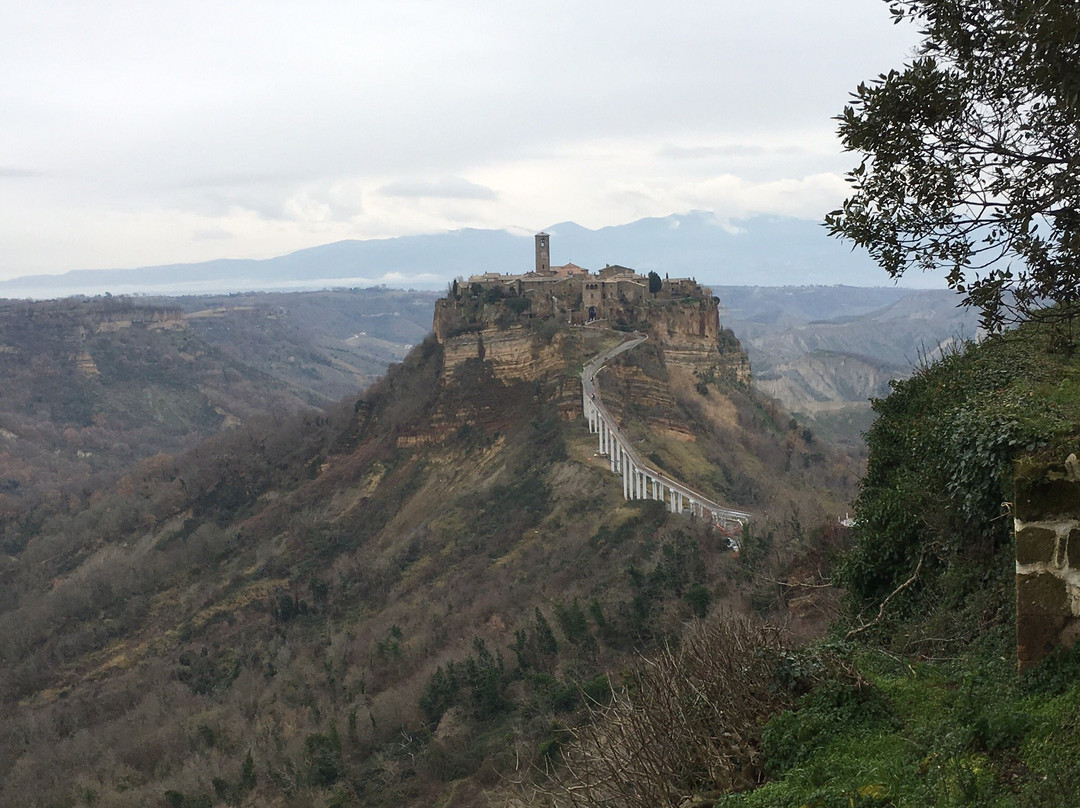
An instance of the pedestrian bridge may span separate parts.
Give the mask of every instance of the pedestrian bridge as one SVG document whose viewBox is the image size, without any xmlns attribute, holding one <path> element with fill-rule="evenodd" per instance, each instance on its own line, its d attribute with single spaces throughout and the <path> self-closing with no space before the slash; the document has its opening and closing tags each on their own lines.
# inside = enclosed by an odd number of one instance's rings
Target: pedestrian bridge
<svg viewBox="0 0 1080 808">
<path fill-rule="evenodd" d="M 612 472 L 622 477 L 624 499 L 652 499 L 665 502 L 672 513 L 690 513 L 728 531 L 738 532 L 751 517 L 750 513 L 723 507 L 643 462 L 603 403 L 596 387 L 595 376 L 613 357 L 637 346 L 648 338 L 643 335 L 638 335 L 596 356 L 581 372 L 583 411 L 591 433 L 598 434 L 599 454 L 606 457 Z"/>
</svg>

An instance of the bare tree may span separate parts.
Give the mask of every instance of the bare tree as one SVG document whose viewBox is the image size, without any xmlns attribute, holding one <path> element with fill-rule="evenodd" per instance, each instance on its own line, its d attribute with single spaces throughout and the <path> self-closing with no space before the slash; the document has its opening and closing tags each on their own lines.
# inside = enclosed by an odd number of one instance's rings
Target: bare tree
<svg viewBox="0 0 1080 808">
<path fill-rule="evenodd" d="M 561 763 L 551 767 L 527 802 L 561 808 L 598 808 L 606 806 L 625 808 L 659 808 L 686 804 L 711 805 L 710 795 L 753 787 L 761 778 L 758 747 L 763 722 L 792 699 L 777 687 L 772 668 L 782 648 L 778 629 L 743 617 L 725 616 L 690 630 L 677 649 L 668 648 L 653 657 L 641 659 L 609 706 L 595 705 L 591 723 L 569 731 L 570 739 L 563 747 Z"/>
</svg>

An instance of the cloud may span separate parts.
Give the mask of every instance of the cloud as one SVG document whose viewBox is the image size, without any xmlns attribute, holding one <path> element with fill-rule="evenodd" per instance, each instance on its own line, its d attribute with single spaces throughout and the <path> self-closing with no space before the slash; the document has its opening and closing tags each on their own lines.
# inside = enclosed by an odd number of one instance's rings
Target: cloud
<svg viewBox="0 0 1080 808">
<path fill-rule="evenodd" d="M 212 175 L 207 175 L 191 178 L 183 178 L 163 184 L 161 189 L 168 190 L 183 190 L 211 188 L 229 188 L 241 186 L 274 184 L 296 180 L 297 176 L 276 172 L 251 172 L 227 171 Z"/>
<path fill-rule="evenodd" d="M 833 171 L 801 177 L 790 177 L 756 183 L 734 175 L 723 175 L 687 185 L 676 190 L 676 196 L 689 202 L 693 207 L 711 210 L 721 219 L 732 218 L 736 219 L 761 214 L 775 214 L 807 219 L 819 219 L 839 204 L 849 189 L 842 175 Z"/>
<path fill-rule="evenodd" d="M 203 260 L 226 248 L 234 255 L 264 256 L 341 238 L 377 238 L 466 227 L 522 227 L 527 233 L 566 219 L 596 228 L 697 207 L 725 217 L 760 209 L 812 215 L 835 206 L 846 187 L 809 178 L 844 169 L 831 121 L 858 80 L 899 63 L 915 37 L 866 0 L 777 0 L 756 4 L 732 0 L 690 0 L 672 4 L 626 3 L 560 0 L 543 7 L 517 0 L 464 0 L 460 3 L 283 3 L 126 1 L 110 4 L 65 4 L 62 15 L 44 3 L 13 4 L 5 22 L 10 32 L 0 58 L 0 210 L 0 274 Z"/>
<path fill-rule="evenodd" d="M 697 160 L 717 157 L 740 156 L 755 156 L 765 154 L 765 149 L 758 145 L 731 144 L 720 146 L 696 146 L 686 147 L 671 145 L 664 146 L 658 150 L 657 157 L 676 160 Z"/>
<path fill-rule="evenodd" d="M 41 177 L 45 174 L 40 171 L 9 166 L 0 166 L 0 178 L 7 179 L 20 179 Z"/>
<path fill-rule="evenodd" d="M 229 239 L 234 237 L 233 233 L 227 230 L 220 228 L 211 227 L 193 230 L 191 235 L 192 239 L 197 241 L 206 240 L 210 240 Z"/>
<path fill-rule="evenodd" d="M 497 194 L 490 188 L 462 178 L 452 177 L 438 180 L 399 180 L 383 186 L 376 192 L 383 196 L 411 198 L 439 198 L 493 200 L 497 199 Z"/>
</svg>

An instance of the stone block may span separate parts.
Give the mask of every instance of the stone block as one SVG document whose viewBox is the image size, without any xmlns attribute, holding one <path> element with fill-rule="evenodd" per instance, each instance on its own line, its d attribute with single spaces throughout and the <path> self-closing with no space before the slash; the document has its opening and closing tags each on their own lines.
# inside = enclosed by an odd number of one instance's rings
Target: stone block
<svg viewBox="0 0 1080 808">
<path fill-rule="evenodd" d="M 1034 573 L 1036 574 L 1017 575 L 1017 615 L 1039 615 L 1068 617 L 1072 614 L 1064 580 L 1050 573 Z"/>
<path fill-rule="evenodd" d="M 1067 550 L 1066 550 L 1069 569 L 1080 570 L 1080 528 L 1074 528 L 1069 533 L 1067 539 Z"/>
<path fill-rule="evenodd" d="M 1054 617 L 1046 615 L 1018 614 L 1016 623 L 1017 633 L 1017 657 L 1019 670 L 1023 670 L 1039 662 L 1058 646 L 1061 641 L 1062 632 L 1069 620 L 1063 615 Z"/>
<path fill-rule="evenodd" d="M 1044 528 L 1028 526 L 1016 533 L 1015 538 L 1017 563 L 1022 565 L 1038 563 L 1052 563 L 1054 559 L 1057 537 L 1054 531 Z M 1078 541 L 1078 552 L 1080 552 L 1080 541 Z"/>
<path fill-rule="evenodd" d="M 1022 521 L 1044 521 L 1067 518 L 1080 518 L 1080 482 L 1069 479 L 1064 471 L 1049 467 L 1043 467 L 1039 469 L 1027 468 L 1015 476 L 1015 496 L 1014 511 L 1016 518 Z"/>
</svg>

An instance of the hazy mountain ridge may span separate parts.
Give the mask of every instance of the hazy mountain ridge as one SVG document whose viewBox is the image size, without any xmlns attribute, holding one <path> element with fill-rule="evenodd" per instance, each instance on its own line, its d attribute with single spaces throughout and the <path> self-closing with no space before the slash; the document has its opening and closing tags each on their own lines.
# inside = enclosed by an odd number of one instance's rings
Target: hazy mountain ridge
<svg viewBox="0 0 1080 808">
<path fill-rule="evenodd" d="M 19 508 L 20 502 L 79 488 L 96 476 L 101 482 L 142 458 L 161 452 L 178 452 L 221 430 L 263 416 L 330 404 L 374 381 L 428 332 L 434 295 L 377 289 L 304 294 L 177 298 L 158 302 L 113 297 L 40 302 L 0 301 L 0 369 L 5 377 L 0 402 L 0 512 Z"/>
<path fill-rule="evenodd" d="M 55 297 L 75 294 L 126 293 L 174 294 L 362 286 L 378 283 L 441 290 L 454 278 L 487 272 L 522 273 L 532 269 L 532 234 L 493 230 L 465 229 L 447 233 L 339 242 L 313 247 L 270 259 L 232 259 L 131 269 L 79 270 L 58 275 L 25 277 L 0 282 L 0 295 L 15 297 Z M 835 239 L 828 238 L 819 223 L 791 218 L 761 216 L 721 224 L 709 213 L 695 212 L 591 230 L 567 221 L 550 227 L 553 261 L 570 262 L 596 270 L 608 264 L 625 264 L 645 273 L 650 270 L 676 277 L 694 277 L 706 284 L 872 284 L 884 281 L 881 271 L 863 254 L 855 253 Z M 905 279 L 905 284 L 924 285 L 926 278 Z"/>
</svg>

